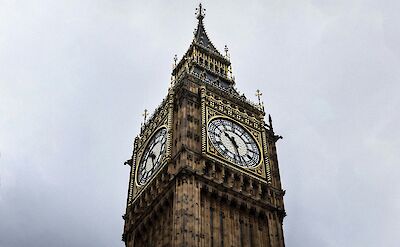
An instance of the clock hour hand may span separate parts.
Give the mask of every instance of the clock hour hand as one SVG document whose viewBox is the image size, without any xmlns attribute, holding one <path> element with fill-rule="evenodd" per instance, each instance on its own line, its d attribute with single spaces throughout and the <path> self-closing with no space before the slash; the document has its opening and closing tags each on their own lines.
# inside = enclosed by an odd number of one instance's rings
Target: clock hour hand
<svg viewBox="0 0 400 247">
<path fill-rule="evenodd" d="M 238 146 L 236 142 L 234 137 L 231 137 L 232 144 L 233 144 L 235 148 L 238 148 Z"/>
<path fill-rule="evenodd" d="M 234 138 L 233 136 L 231 140 L 236 152 L 239 157 L 240 155 L 239 156 L 238 146 Z"/>
<path fill-rule="evenodd" d="M 149 155 L 149 156 L 152 160 L 152 163 L 154 167 L 154 161 L 156 157 L 156 156 L 152 151 Z"/>
<path fill-rule="evenodd" d="M 238 146 L 234 138 L 235 137 L 228 136 L 230 135 L 226 132 L 224 132 L 225 136 L 228 137 L 228 138 L 231 142 L 234 147 L 237 154 L 238 155 L 239 155 Z"/>
</svg>

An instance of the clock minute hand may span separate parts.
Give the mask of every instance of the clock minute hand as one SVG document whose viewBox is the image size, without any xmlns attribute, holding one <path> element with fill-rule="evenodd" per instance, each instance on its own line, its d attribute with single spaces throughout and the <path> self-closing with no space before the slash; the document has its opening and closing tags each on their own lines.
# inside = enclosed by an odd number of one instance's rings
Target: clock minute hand
<svg viewBox="0 0 400 247">
<path fill-rule="evenodd" d="M 224 132 L 225 136 L 229 138 L 230 141 L 231 139 L 231 138 L 227 132 Z"/>
</svg>

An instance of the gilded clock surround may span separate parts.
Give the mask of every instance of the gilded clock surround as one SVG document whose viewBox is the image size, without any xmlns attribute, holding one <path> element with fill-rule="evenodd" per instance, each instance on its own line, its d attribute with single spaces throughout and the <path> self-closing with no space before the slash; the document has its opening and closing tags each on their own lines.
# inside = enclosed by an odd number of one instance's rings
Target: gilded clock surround
<svg viewBox="0 0 400 247">
<path fill-rule="evenodd" d="M 137 180 L 138 176 L 138 172 L 139 166 L 140 163 L 145 150 L 148 144 L 152 139 L 154 135 L 155 134 L 160 130 L 164 128 L 168 131 L 167 127 L 166 125 L 162 125 L 155 130 L 154 130 L 150 137 L 144 144 L 142 148 L 138 153 L 137 160 L 136 158 L 135 165 L 135 185 L 139 188 L 140 188 L 151 182 L 154 177 L 159 173 L 162 168 L 166 163 L 167 159 L 167 157 L 164 153 L 161 159 L 159 167 L 158 167 L 156 172 L 153 174 L 151 176 L 149 180 L 147 180 L 145 184 L 139 184 Z M 168 133 L 167 135 L 167 140 L 168 138 Z M 168 145 L 168 142 L 165 144 Z"/>
<path fill-rule="evenodd" d="M 132 167 L 130 176 L 130 180 L 128 192 L 128 205 L 131 205 L 135 201 L 154 179 L 164 168 L 170 159 L 171 155 L 171 140 L 172 136 L 171 131 L 170 132 L 172 123 L 170 119 L 172 118 L 172 105 L 170 100 L 173 96 L 173 92 L 170 92 L 166 98 L 162 102 L 159 107 L 155 110 L 154 114 L 142 125 L 140 135 L 135 138 L 134 145 L 134 150 L 131 161 Z M 166 151 L 159 168 L 144 185 L 138 184 L 136 179 L 138 166 L 144 151 L 153 134 L 157 132 L 160 128 L 166 128 L 167 132 Z"/>
<path fill-rule="evenodd" d="M 259 113 L 259 115 L 253 113 L 238 106 L 227 99 L 227 97 L 223 97 L 210 92 L 209 91 L 203 99 L 204 103 L 202 107 L 204 107 L 203 122 L 204 123 L 203 128 L 203 151 L 207 156 L 216 161 L 220 162 L 222 161 L 227 163 L 230 167 L 244 172 L 265 182 L 270 182 L 270 167 L 268 146 L 266 138 L 263 134 L 264 130 L 264 124 L 262 120 L 263 115 L 258 108 L 254 108 L 254 112 Z M 239 167 L 221 155 L 219 153 L 213 146 L 208 138 L 208 132 L 207 127 L 209 122 L 216 118 L 224 118 L 234 122 L 245 128 L 252 136 L 256 140 L 260 153 L 260 161 L 259 165 L 253 168 L 245 168 Z"/>
</svg>

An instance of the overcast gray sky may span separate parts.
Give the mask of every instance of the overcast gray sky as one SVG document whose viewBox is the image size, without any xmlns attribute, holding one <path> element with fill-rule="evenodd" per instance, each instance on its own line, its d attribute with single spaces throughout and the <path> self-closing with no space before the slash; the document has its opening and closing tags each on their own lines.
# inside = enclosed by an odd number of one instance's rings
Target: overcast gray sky
<svg viewBox="0 0 400 247">
<path fill-rule="evenodd" d="M 174 53 L 181 57 L 190 44 L 196 23 L 194 11 L 199 1 L 67 0 L 0 0 L 0 247 L 33 246 L 123 246 L 121 239 L 129 170 L 122 163 L 131 156 L 133 138 L 138 134 L 144 108 L 153 110 L 167 93 Z M 228 1 L 205 1 L 206 13 L 205 25 L 211 39 L 221 52 L 226 43 L 229 47 L 238 89 L 255 101 L 255 89 L 261 89 L 267 112 L 272 114 L 276 132 L 285 138 L 278 142 L 278 152 L 284 189 L 287 214 L 284 223 L 287 246 L 400 247 L 400 160 L 399 156 L 400 134 L 398 127 L 400 120 L 400 30 L 400 1 L 342 0 L 337 1 L 307 0 Z"/>
</svg>

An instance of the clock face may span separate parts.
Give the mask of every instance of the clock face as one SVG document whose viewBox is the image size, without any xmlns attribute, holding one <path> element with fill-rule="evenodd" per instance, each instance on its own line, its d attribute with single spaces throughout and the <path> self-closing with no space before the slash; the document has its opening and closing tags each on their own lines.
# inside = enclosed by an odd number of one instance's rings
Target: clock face
<svg viewBox="0 0 400 247">
<path fill-rule="evenodd" d="M 166 146 L 167 132 L 166 128 L 161 128 L 152 136 L 146 147 L 144 151 L 138 167 L 137 176 L 137 183 L 140 185 L 144 185 L 160 167 L 162 159 L 164 155 L 166 150 Z"/>
<path fill-rule="evenodd" d="M 224 157 L 237 165 L 241 167 L 247 168 L 251 168 L 255 167 L 259 164 L 260 158 L 260 152 L 257 144 L 255 140 L 248 131 L 238 124 L 226 119 L 222 118 L 218 118 L 209 122 L 208 127 L 208 135 L 213 145 L 218 151 Z"/>
</svg>

